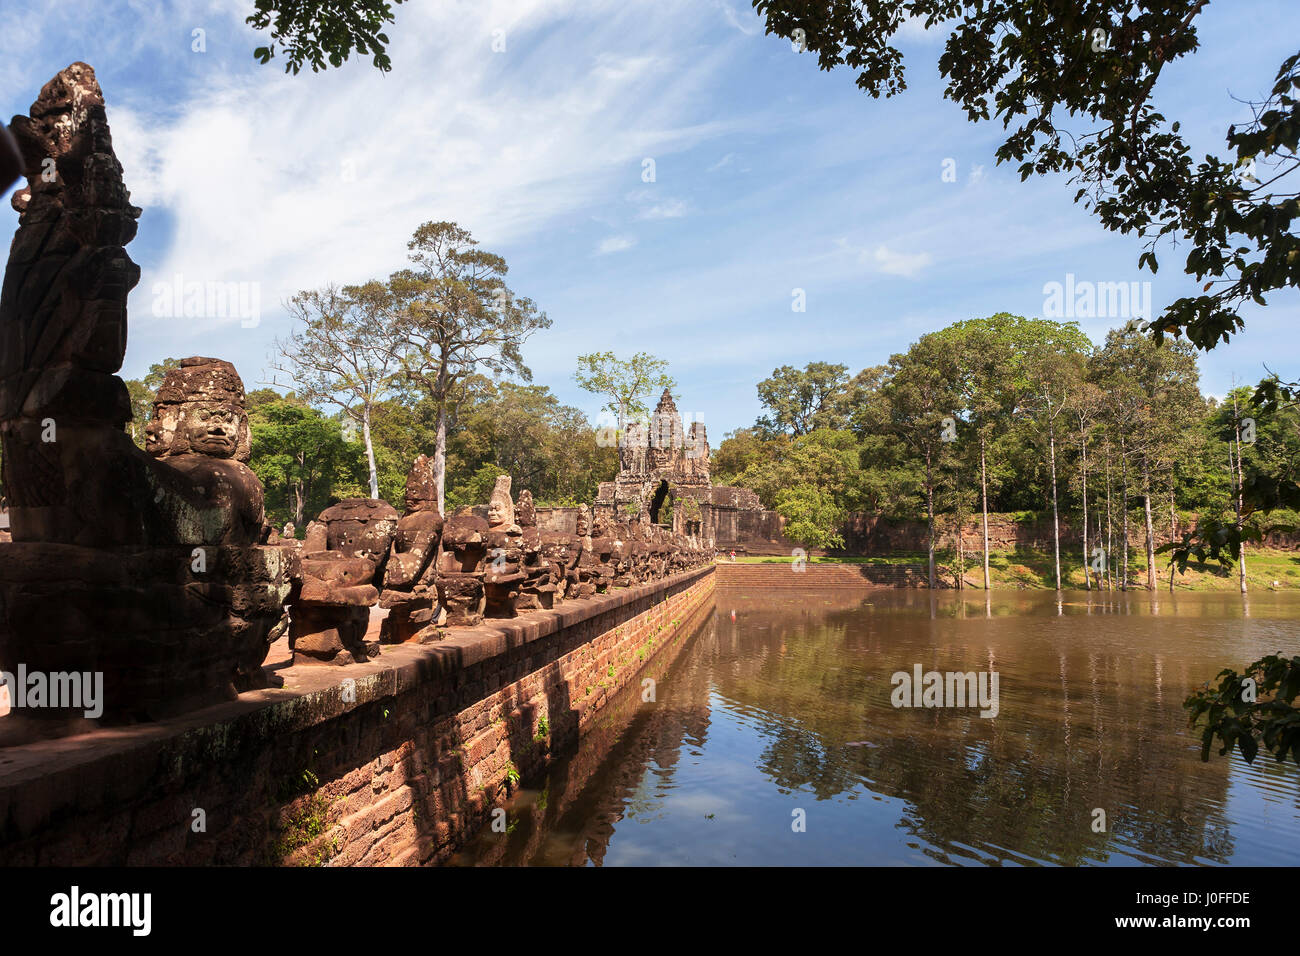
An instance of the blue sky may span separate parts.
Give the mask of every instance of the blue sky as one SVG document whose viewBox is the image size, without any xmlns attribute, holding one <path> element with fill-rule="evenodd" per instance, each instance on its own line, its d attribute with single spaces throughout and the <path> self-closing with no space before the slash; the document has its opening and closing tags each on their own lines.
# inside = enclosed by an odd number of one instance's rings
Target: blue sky
<svg viewBox="0 0 1300 956">
<path fill-rule="evenodd" d="M 323 74 L 289 75 L 251 60 L 260 37 L 241 22 L 251 4 L 182 0 L 176 3 L 5 3 L 0 23 L 10 54 L 0 62 L 0 110 L 24 114 L 45 80 L 76 59 L 96 67 L 132 199 L 145 210 L 130 253 L 144 273 L 130 300 L 130 338 L 123 376 L 136 378 L 165 356 L 208 355 L 233 360 L 250 389 L 266 381 L 273 340 L 291 330 L 281 302 L 296 290 L 383 276 L 405 264 L 405 242 L 420 221 L 454 219 L 509 262 L 511 287 L 535 300 L 554 322 L 524 349 L 536 380 L 594 416 L 600 403 L 572 383 L 576 354 L 648 350 L 670 361 L 681 409 L 707 423 L 712 444 L 760 414 L 754 384 L 779 365 L 836 360 L 857 372 L 949 322 L 1003 311 L 1042 316 L 1046 282 L 1150 282 L 1154 310 L 1196 287 L 1177 267 L 1185 253 L 1163 247 L 1158 276 L 1136 271 L 1139 240 L 1104 232 L 1059 178 L 1021 182 L 1014 169 L 993 165 L 1000 124 L 972 125 L 942 94 L 936 63 L 943 39 L 909 26 L 903 31 L 909 90 L 892 100 L 873 100 L 856 89 L 851 72 L 828 73 L 772 36 L 742 0 L 451 3 L 413 0 L 397 8 L 387 76 L 360 59 Z M 1155 91 L 1161 109 L 1182 121 L 1198 155 L 1221 149 L 1226 126 L 1249 115 L 1235 98 L 1259 98 L 1300 33 L 1295 3 L 1213 3 L 1198 21 L 1203 50 L 1169 71 Z M 1288 292 L 1246 312 L 1247 332 L 1202 358 L 1202 388 L 1215 394 L 1262 376 L 1264 365 L 1300 376 L 1295 339 L 1300 297 Z M 248 282 L 260 298 L 260 318 L 159 316 L 154 286 L 180 274 L 186 282 Z M 1096 342 L 1122 317 L 1081 321 Z M 796 288 L 804 291 L 806 312 L 791 311 Z M 944 160 L 955 162 L 956 182 L 943 182 Z M 654 159 L 654 182 L 643 181 L 646 159 Z M 17 220 L 5 202 L 5 227 Z"/>
</svg>

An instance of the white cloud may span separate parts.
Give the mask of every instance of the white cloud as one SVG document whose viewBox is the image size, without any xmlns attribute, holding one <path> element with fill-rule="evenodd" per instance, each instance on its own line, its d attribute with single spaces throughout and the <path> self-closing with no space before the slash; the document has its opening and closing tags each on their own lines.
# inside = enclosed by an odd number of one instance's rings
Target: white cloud
<svg viewBox="0 0 1300 956">
<path fill-rule="evenodd" d="M 751 9 L 745 9 L 743 13 L 739 12 L 726 0 L 715 0 L 714 5 L 721 10 L 728 24 L 746 36 L 756 36 L 762 33 L 764 21 Z"/>
<path fill-rule="evenodd" d="M 929 253 L 906 254 L 893 251 L 884 245 L 878 245 L 871 257 L 880 271 L 887 274 L 903 276 L 910 278 L 915 277 L 923 269 L 931 263 L 932 259 Z M 865 259 L 867 254 L 863 251 L 861 258 Z"/>
<path fill-rule="evenodd" d="M 736 157 L 736 153 L 730 152 L 708 168 L 708 172 L 714 172 L 730 166 L 734 164 Z"/>
<path fill-rule="evenodd" d="M 596 255 L 604 255 L 627 250 L 636 244 L 635 238 L 626 236 L 610 236 L 600 241 L 597 246 L 595 252 Z"/>
<path fill-rule="evenodd" d="M 668 199 L 662 202 L 646 206 L 638 212 L 636 218 L 640 220 L 656 220 L 678 218 L 685 217 L 687 210 L 687 203 L 679 199 Z"/>
<path fill-rule="evenodd" d="M 645 9 L 608 1 L 494 0 L 484 4 L 402 5 L 391 30 L 393 73 L 381 74 L 363 58 L 324 73 L 287 76 L 274 65 L 203 73 L 218 61 L 179 59 L 181 74 L 191 81 L 168 99 L 105 83 L 113 136 L 135 204 L 145 207 L 141 238 L 159 251 L 142 259 L 145 272 L 132 301 L 132 326 L 146 337 L 169 334 L 149 314 L 146 297 L 152 285 L 180 273 L 189 281 L 259 282 L 265 311 L 301 288 L 381 276 L 406 264 L 406 239 L 422 220 L 454 220 L 494 251 L 510 243 L 537 242 L 563 218 L 598 205 L 619 182 L 639 182 L 644 156 L 668 157 L 743 125 L 732 118 L 716 122 L 699 107 L 728 53 L 685 48 L 679 30 L 690 4 L 669 2 L 671 16 L 647 18 Z M 224 24 L 214 15 L 204 20 L 212 51 L 257 39 L 237 22 Z M 638 218 L 673 218 L 685 214 L 685 203 L 667 198 L 644 207 Z M 636 240 L 616 235 L 599 244 L 601 254 L 629 248 Z M 492 53 L 492 30 L 506 30 L 506 52 Z M 159 27 L 156 42 L 171 48 L 170 32 Z M 166 222 L 175 229 L 145 235 Z"/>
</svg>

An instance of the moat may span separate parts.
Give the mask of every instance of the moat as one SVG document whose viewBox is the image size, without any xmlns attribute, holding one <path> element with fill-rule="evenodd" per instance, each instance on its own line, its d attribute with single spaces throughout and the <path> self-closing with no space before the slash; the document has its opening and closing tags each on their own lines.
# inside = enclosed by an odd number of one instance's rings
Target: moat
<svg viewBox="0 0 1300 956">
<path fill-rule="evenodd" d="M 1199 735 L 1189 730 L 1181 703 L 1195 685 L 1270 652 L 1300 652 L 1300 594 L 1263 594 L 1093 595 L 1082 593 L 959 594 L 889 589 L 777 593 L 719 587 L 713 605 L 667 663 L 646 672 L 655 678 L 655 701 L 642 702 L 643 687 L 628 686 L 573 753 L 559 760 L 542 780 L 526 780 L 496 830 L 489 825 L 452 861 L 459 864 L 594 865 L 880 864 L 887 865 L 1291 865 L 1300 854 L 1300 775 L 1263 752 L 1251 767 L 1238 756 L 1200 761 Z M 896 708 L 891 704 L 892 674 L 925 670 L 999 673 L 998 716 L 985 720 L 975 708 Z"/>
</svg>

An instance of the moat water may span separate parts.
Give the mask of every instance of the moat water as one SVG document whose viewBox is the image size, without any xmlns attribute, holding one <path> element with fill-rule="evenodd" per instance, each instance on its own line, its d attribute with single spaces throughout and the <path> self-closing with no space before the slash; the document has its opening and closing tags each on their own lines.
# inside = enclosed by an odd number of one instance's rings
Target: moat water
<svg viewBox="0 0 1300 956">
<path fill-rule="evenodd" d="M 800 592 L 721 588 L 669 662 L 651 662 L 655 701 L 643 702 L 639 681 L 608 706 L 574 752 L 522 788 L 507 807 L 503 833 L 488 826 L 452 862 L 497 865 L 1293 865 L 1300 857 L 1300 768 L 1261 752 L 1252 767 L 1237 754 L 1201 762 L 1199 734 L 1189 730 L 1182 701 L 1199 684 L 1272 652 L 1300 653 L 1300 595 L 1284 593 L 1089 596 L 1082 592 L 997 594 L 886 590 Z M 894 707 L 894 673 L 922 671 L 998 672 L 998 713 L 989 719 L 972 707 Z"/>
</svg>

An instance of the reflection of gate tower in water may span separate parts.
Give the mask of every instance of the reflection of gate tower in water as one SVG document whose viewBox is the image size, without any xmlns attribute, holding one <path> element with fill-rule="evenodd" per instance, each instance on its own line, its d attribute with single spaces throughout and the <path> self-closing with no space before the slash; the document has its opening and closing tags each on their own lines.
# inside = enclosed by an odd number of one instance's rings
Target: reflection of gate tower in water
<svg viewBox="0 0 1300 956">
<path fill-rule="evenodd" d="M 754 493 L 745 489 L 712 485 L 709 470 L 709 448 L 705 425 L 697 420 L 685 428 L 671 393 L 665 388 L 648 423 L 640 422 L 628 424 L 619 444 L 620 472 L 614 481 L 601 483 L 595 505 L 595 513 L 632 519 L 644 511 L 652 523 L 668 525 L 674 533 L 700 536 L 702 540 L 716 539 L 718 546 L 739 540 L 751 524 L 766 525 L 762 518 L 767 516 Z M 748 520 L 738 521 L 743 511 Z"/>
</svg>

